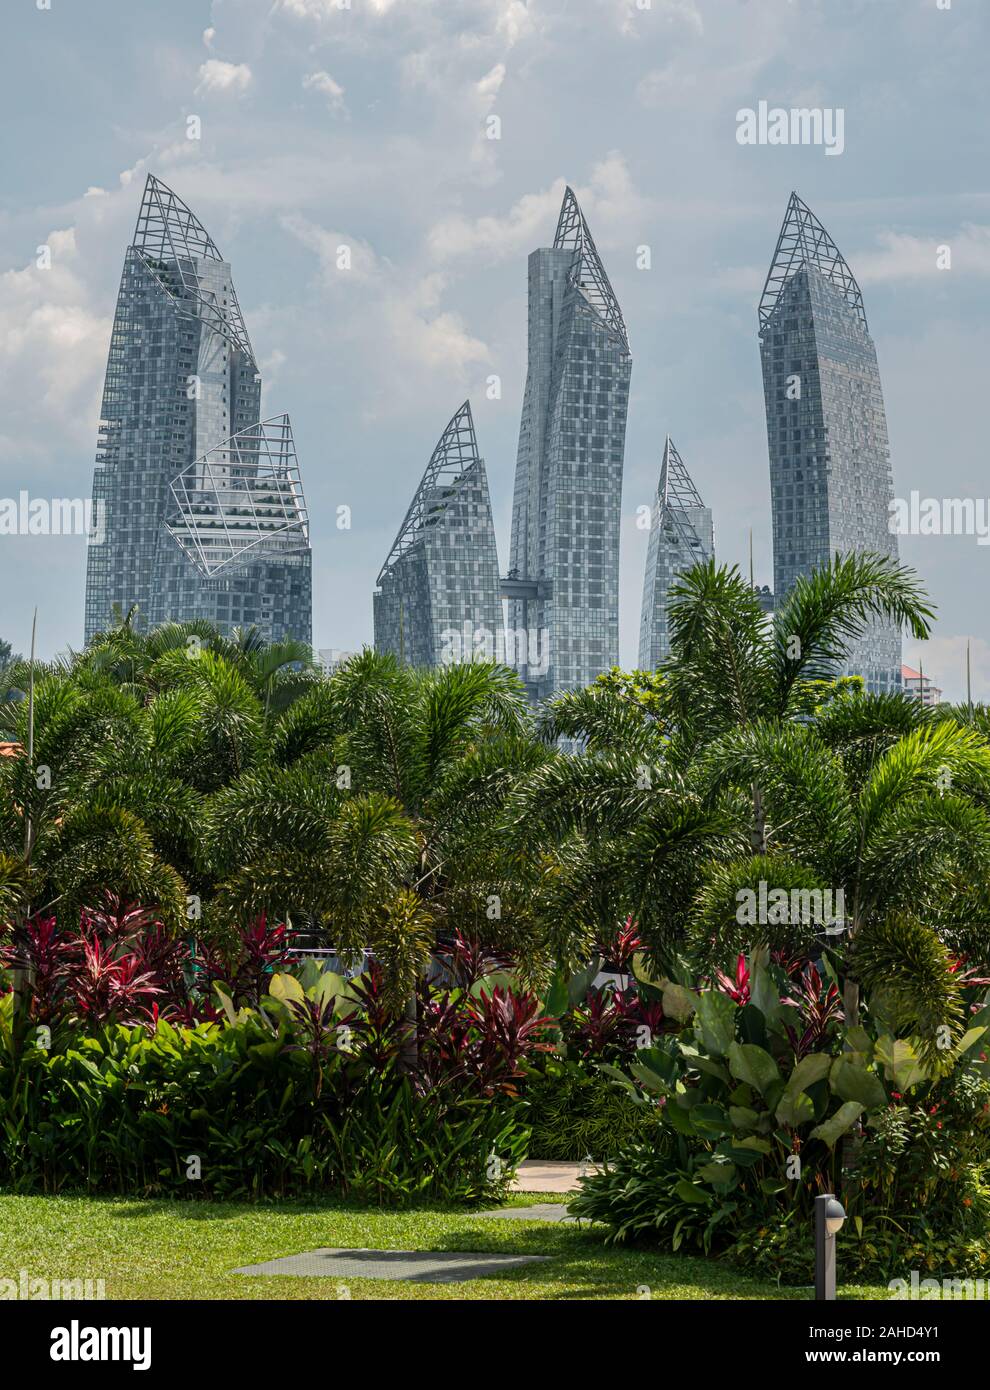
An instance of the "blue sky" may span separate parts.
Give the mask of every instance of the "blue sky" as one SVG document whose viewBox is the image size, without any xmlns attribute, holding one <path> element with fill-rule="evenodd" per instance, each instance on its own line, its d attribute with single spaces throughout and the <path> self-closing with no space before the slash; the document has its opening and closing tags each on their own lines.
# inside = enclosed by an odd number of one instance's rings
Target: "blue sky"
<svg viewBox="0 0 990 1390">
<path fill-rule="evenodd" d="M 792 187 L 826 224 L 861 283 L 883 377 L 897 495 L 990 497 L 985 411 L 990 287 L 990 127 L 985 66 L 990 14 L 982 0 L 742 0 L 452 0 L 196 0 L 49 0 L 7 0 L 0 22 L 5 57 L 0 216 L 0 496 L 88 496 L 100 399 L 117 284 L 147 171 L 158 173 L 195 209 L 228 259 L 265 380 L 264 413 L 291 412 L 313 525 L 315 643 L 350 649 L 370 640 L 372 584 L 438 436 L 460 402 L 470 395 L 491 485 L 504 566 L 525 361 L 527 252 L 551 241 L 564 182 L 574 185 L 625 313 L 634 359 L 623 500 L 622 660 L 634 664 L 646 537 L 634 520 L 655 487 L 665 432 L 670 432 L 714 515 L 718 556 L 745 565 L 752 526 L 758 579 L 771 580 L 769 486 L 755 307 Z M 960 698 L 966 638 L 973 639 L 974 693 L 990 700 L 990 633 L 986 597 L 990 549 L 969 536 L 903 537 L 901 556 L 920 570 L 940 613 L 932 642 L 905 650 Z M 0 633 L 23 650 L 36 604 L 42 655 L 81 642 L 85 546 L 79 537 L 0 536 Z M 844 109 L 845 149 L 837 158 L 814 146 L 739 146 L 735 112 L 760 103 Z M 936 246 L 952 247 L 952 270 L 936 269 Z M 351 270 L 336 269 L 339 245 L 352 247 Z M 489 376 L 501 378 L 501 399 L 486 398 Z M 351 508 L 351 529 L 337 529 L 338 507 Z M 637 269 L 638 247 L 650 247 L 651 269 Z M 51 268 L 36 265 L 40 245 L 50 247 Z M 492 115 L 501 121 L 501 139 L 485 136 Z M 189 117 L 198 117 L 202 138 L 188 139 Z"/>
</svg>

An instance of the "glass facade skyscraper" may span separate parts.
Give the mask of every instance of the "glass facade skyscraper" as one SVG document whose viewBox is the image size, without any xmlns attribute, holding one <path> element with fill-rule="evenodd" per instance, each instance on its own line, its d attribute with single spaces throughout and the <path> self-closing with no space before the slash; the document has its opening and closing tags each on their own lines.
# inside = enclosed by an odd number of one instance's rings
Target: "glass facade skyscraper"
<svg viewBox="0 0 990 1390">
<path fill-rule="evenodd" d="M 625 433 L 631 363 L 627 333 L 621 310 L 573 191 L 566 188 L 553 246 L 536 250 L 529 257 L 528 364 L 515 474 L 508 593 L 510 630 L 530 633 L 528 649 L 546 653 L 539 666 L 521 664 L 520 672 L 533 698 L 544 698 L 556 690 L 582 687 L 618 661 L 618 597 L 620 518 Z"/>
<path fill-rule="evenodd" d="M 653 670 L 669 656 L 668 610 L 669 591 L 677 576 L 701 561 L 710 559 L 714 553 L 712 510 L 705 506 L 669 434 L 665 442 L 658 487 L 652 509 L 642 604 L 638 664 L 640 669 Z"/>
<path fill-rule="evenodd" d="M 234 289 L 230 267 L 192 211 L 161 180 L 148 175 L 132 245 L 127 249 L 112 333 L 104 391 L 93 489 L 94 525 L 87 553 L 85 639 L 109 625 L 115 607 L 124 615 L 136 604 L 141 626 L 203 618 L 223 629 L 256 626 L 268 640 L 291 636 L 311 642 L 311 557 L 307 514 L 288 416 L 260 420 L 261 378 Z"/>
<path fill-rule="evenodd" d="M 495 536 L 486 471 L 480 456 L 469 401 L 465 401 L 443 431 L 380 574 L 373 599 L 375 649 L 394 653 L 405 664 L 426 668 L 473 658 L 502 659 L 504 655 L 504 627 Z"/>
<path fill-rule="evenodd" d="M 827 231 L 796 194 L 792 192 L 759 307 L 760 338 L 769 449 L 774 553 L 774 591 L 779 603 L 798 577 L 827 562 L 836 553 L 871 552 L 897 556 L 897 542 L 888 525 L 893 488 L 885 413 L 875 346 L 868 328 L 860 287 Z M 900 689 L 901 640 L 898 628 L 875 621 L 849 652 L 845 672 L 862 675 L 869 689 L 879 692 Z"/>
</svg>

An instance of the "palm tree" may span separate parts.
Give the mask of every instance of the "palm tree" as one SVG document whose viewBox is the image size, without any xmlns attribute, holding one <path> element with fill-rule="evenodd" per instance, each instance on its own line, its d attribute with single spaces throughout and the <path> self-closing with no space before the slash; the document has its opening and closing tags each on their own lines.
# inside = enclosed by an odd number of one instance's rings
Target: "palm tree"
<svg viewBox="0 0 990 1390">
<path fill-rule="evenodd" d="M 914 1029 L 932 1049 L 942 1026 L 958 1032 L 962 1011 L 956 956 L 966 953 L 982 964 L 988 960 L 990 905 L 990 748 L 979 734 L 950 720 L 934 720 L 909 699 L 852 694 L 836 698 L 811 724 L 763 718 L 729 732 L 706 752 L 705 762 L 714 792 L 760 785 L 763 800 L 765 853 L 717 866 L 701 898 L 692 936 L 697 959 L 709 962 L 757 939 L 794 949 L 796 933 L 813 941 L 817 925 L 793 922 L 742 927 L 737 920 L 738 894 L 761 881 L 787 889 L 801 868 L 809 876 L 799 886 L 841 890 L 844 902 L 845 1006 L 848 1023 L 857 1022 L 860 984 L 895 1026 Z"/>
<path fill-rule="evenodd" d="M 519 830 L 567 847 L 586 890 L 584 913 L 595 905 L 601 932 L 632 912 L 656 965 L 668 969 L 691 929 L 694 898 L 704 885 L 709 862 L 738 857 L 747 836 L 752 855 L 766 855 L 768 840 L 762 783 L 756 776 L 748 787 L 716 777 L 703 755 L 708 746 L 731 731 L 751 728 L 769 720 L 802 724 L 843 688 L 834 676 L 847 648 L 875 618 L 907 624 L 916 636 L 926 636 L 931 612 L 913 575 L 886 556 L 842 556 L 798 583 L 769 619 L 738 570 L 703 562 L 682 575 L 672 591 L 670 659 L 654 675 L 628 679 L 612 672 L 587 690 L 560 695 L 545 707 L 539 733 L 549 745 L 565 737 L 583 747 L 581 756 L 551 760 L 519 793 L 515 815 Z M 804 882 L 809 872 L 799 866 L 794 871 Z"/>
<path fill-rule="evenodd" d="M 298 913 L 316 918 L 335 934 L 335 945 L 368 945 L 377 929 L 372 908 L 377 897 L 385 905 L 401 891 L 414 894 L 435 935 L 467 934 L 512 939 L 535 954 L 531 905 L 514 873 L 501 835 L 500 812 L 515 781 L 545 754 L 528 736 L 531 716 L 523 689 L 514 673 L 491 663 L 472 663 L 419 672 L 401 665 L 391 656 L 364 651 L 325 681 L 315 685 L 273 723 L 270 745 L 273 768 L 235 781 L 210 801 L 207 826 L 215 874 L 232 874 L 225 890 L 244 905 L 261 902 L 255 888 L 284 895 Z M 367 881 L 349 907 L 333 867 L 342 857 L 367 870 Z M 380 835 L 384 859 L 378 862 L 366 847 L 344 849 L 337 836 Z"/>
</svg>

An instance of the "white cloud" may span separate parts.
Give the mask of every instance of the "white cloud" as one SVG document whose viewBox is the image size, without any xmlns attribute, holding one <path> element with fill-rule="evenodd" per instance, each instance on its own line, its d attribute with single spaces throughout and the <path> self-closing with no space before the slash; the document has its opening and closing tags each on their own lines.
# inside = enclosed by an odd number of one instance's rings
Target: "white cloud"
<svg viewBox="0 0 990 1390">
<path fill-rule="evenodd" d="M 344 88 L 326 71 L 321 70 L 310 74 L 303 78 L 302 85 L 304 89 L 318 91 L 327 98 L 328 105 L 332 111 L 342 111 L 346 109 L 344 99 Z"/>
<path fill-rule="evenodd" d="M 278 0 L 278 8 L 299 18 L 321 20 L 354 11 L 362 0 L 351 0 L 351 4 L 345 4 L 340 0 Z M 385 14 L 396 4 L 398 0 L 368 0 L 370 10 L 376 14 Z M 433 0 L 417 0 L 417 5 L 424 9 Z"/>
<path fill-rule="evenodd" d="M 475 257 L 488 261 L 501 260 L 526 254 L 535 247 L 550 245 L 566 183 L 565 178 L 559 178 L 544 191 L 522 195 L 505 216 L 485 215 L 473 220 L 457 214 L 441 220 L 430 230 L 428 242 L 432 254 L 436 260 Z M 638 232 L 649 213 L 649 205 L 635 190 L 624 159 L 619 153 L 613 152 L 593 167 L 589 185 L 575 185 L 575 192 L 598 244 L 608 245 L 614 233 L 634 245 L 638 243 Z"/>
<path fill-rule="evenodd" d="M 504 63 L 499 62 L 482 78 L 475 85 L 475 90 L 488 110 L 494 101 L 501 87 L 506 75 L 506 68 Z"/>
<path fill-rule="evenodd" d="M 704 34 L 703 19 L 694 0 L 610 0 L 616 11 L 621 32 L 629 36 L 646 37 L 643 27 L 656 17 L 666 20 L 669 25 L 678 25 L 699 36 Z"/>
<path fill-rule="evenodd" d="M 203 31 L 202 38 L 204 45 L 208 48 L 212 48 L 213 40 L 215 37 L 216 31 L 214 27 L 208 27 Z"/>
<path fill-rule="evenodd" d="M 252 83 L 252 73 L 248 64 L 235 64 L 217 59 L 209 59 L 200 66 L 197 91 L 214 92 L 222 93 L 226 92 L 243 93 Z"/>
<path fill-rule="evenodd" d="M 533 32 L 535 28 L 533 13 L 523 0 L 497 0 L 496 32 L 505 37 L 510 47 Z"/>
<path fill-rule="evenodd" d="M 548 189 L 538 193 L 525 194 L 515 203 L 506 216 L 486 215 L 473 219 L 457 214 L 439 221 L 430 231 L 428 239 L 430 250 L 435 259 L 443 260 L 461 257 L 479 256 L 487 260 L 502 260 L 530 250 L 546 236 L 546 228 L 558 212 L 565 185 L 564 179 L 559 179 Z"/>
<path fill-rule="evenodd" d="M 459 381 L 473 364 L 490 360 L 488 345 L 470 334 L 460 313 L 443 309 L 441 302 L 449 283 L 446 275 L 436 272 L 418 275 L 380 258 L 367 243 L 345 233 L 328 230 L 296 214 L 281 218 L 283 227 L 318 255 L 321 286 L 334 297 L 334 329 L 339 338 L 360 344 L 360 351 L 379 368 L 387 361 L 394 402 L 397 406 L 419 390 L 424 378 L 440 371 Z M 350 250 L 350 268 L 340 269 L 341 248 Z"/>
<path fill-rule="evenodd" d="M 45 240 L 51 267 L 43 270 L 36 260 L 23 269 L 9 270 L 0 275 L 0 369 L 7 400 L 8 424 L 18 420 L 21 437 L 50 438 L 53 423 L 76 447 L 92 449 L 95 439 L 95 426 L 99 416 L 99 384 L 109 342 L 110 318 L 93 310 L 85 277 L 85 259 L 79 256 L 74 227 L 53 230 Z"/>
<path fill-rule="evenodd" d="M 636 97 L 645 107 L 654 108 L 683 102 L 686 96 L 692 95 L 697 83 L 696 73 L 684 66 L 671 61 L 661 68 L 654 69 L 639 81 L 636 88 Z"/>
<path fill-rule="evenodd" d="M 855 267 L 856 278 L 863 284 L 924 279 L 950 281 L 953 274 L 984 277 L 990 276 L 990 226 L 965 222 L 956 234 L 942 237 L 923 238 L 913 235 L 889 231 L 879 234 L 879 249 L 858 252 L 851 262 Z M 937 263 L 938 248 L 945 245 L 951 249 L 951 270 L 939 269 Z"/>
</svg>

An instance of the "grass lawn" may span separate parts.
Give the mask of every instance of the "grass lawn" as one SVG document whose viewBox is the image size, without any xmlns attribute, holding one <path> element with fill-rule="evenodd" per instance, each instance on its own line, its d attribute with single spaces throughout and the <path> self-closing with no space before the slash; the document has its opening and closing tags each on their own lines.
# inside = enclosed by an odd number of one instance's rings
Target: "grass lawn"
<svg viewBox="0 0 990 1390">
<path fill-rule="evenodd" d="M 288 1202 L 262 1207 L 235 1203 L 183 1202 L 117 1198 L 0 1196 L 0 1278 L 17 1278 L 23 1268 L 31 1277 L 104 1279 L 107 1299 L 416 1299 L 637 1299 L 647 1287 L 653 1299 L 810 1299 L 809 1290 L 779 1290 L 774 1284 L 749 1279 L 717 1260 L 605 1247 L 600 1229 L 533 1222 L 482 1219 L 470 1212 L 430 1209 L 399 1212 L 353 1207 L 340 1202 Z M 412 1250 L 497 1252 L 554 1256 L 552 1262 L 452 1285 L 348 1278 L 346 1284 L 333 1278 L 250 1277 L 231 1274 L 232 1268 L 326 1246 Z M 841 1287 L 840 1298 L 890 1298 L 886 1287 Z M 555 1200 L 546 1194 L 516 1195 L 510 1201 L 519 1206 Z"/>
</svg>

